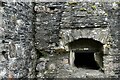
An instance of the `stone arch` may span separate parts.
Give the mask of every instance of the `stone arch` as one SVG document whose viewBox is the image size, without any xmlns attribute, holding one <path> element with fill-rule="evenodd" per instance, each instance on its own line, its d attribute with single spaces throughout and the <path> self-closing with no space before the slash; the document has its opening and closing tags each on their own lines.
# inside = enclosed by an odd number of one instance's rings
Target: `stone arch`
<svg viewBox="0 0 120 80">
<path fill-rule="evenodd" d="M 60 31 L 60 35 L 61 39 L 60 42 L 61 42 L 63 47 L 64 47 L 71 42 L 77 40 L 81 38 L 84 38 L 93 39 L 100 42 L 100 43 L 107 44 L 107 42 L 108 42 L 110 38 L 109 37 L 109 29 L 107 28 L 103 29 L 99 28 L 95 28 L 95 29 L 90 30 L 92 29 L 72 29 L 74 30 L 70 29 L 64 29 Z"/>
<path fill-rule="evenodd" d="M 75 40 L 69 43 L 68 45 L 70 53 L 70 65 L 73 66 L 78 65 L 78 66 L 80 65 L 75 63 L 78 56 L 80 57 L 80 59 L 78 58 L 79 60 L 79 62 L 76 63 L 83 62 L 81 61 L 80 60 L 82 60 L 82 56 L 83 57 L 85 58 L 85 56 L 89 56 L 93 57 L 88 59 L 91 61 L 89 62 L 94 62 L 89 65 L 91 66 L 87 65 L 90 67 L 94 67 L 92 66 L 96 67 L 94 66 L 101 68 L 99 69 L 103 69 L 103 52 L 104 54 L 103 49 L 103 43 L 102 43 L 91 38 L 90 39 L 88 38 L 80 38 L 77 40 Z M 81 67 L 81 65 L 84 66 L 88 64 L 80 64 Z M 86 60 L 87 61 L 83 63 L 90 63 Z M 81 55 L 86 55 L 84 56 Z M 86 59 L 83 59 L 83 61 L 84 60 Z M 91 65 L 92 64 L 94 65 Z"/>
</svg>

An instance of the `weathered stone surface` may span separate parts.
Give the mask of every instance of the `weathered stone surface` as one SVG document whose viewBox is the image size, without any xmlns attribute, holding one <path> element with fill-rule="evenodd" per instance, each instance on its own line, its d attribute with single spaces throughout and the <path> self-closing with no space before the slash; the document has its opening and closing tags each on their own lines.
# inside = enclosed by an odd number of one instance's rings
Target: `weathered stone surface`
<svg viewBox="0 0 120 80">
<path fill-rule="evenodd" d="M 0 55 L 0 61 L 6 61 L 5 57 L 1 54 Z"/>
<path fill-rule="evenodd" d="M 33 43 L 31 43 L 33 39 L 32 35 L 28 30 L 32 29 L 32 20 L 33 16 L 32 11 L 33 13 L 33 7 L 31 3 L 29 2 L 23 3 L 25 2 L 11 2 L 9 3 L 3 3 L 5 4 L 3 8 L 4 10 L 2 20 L 3 18 L 3 25 L 0 29 L 1 30 L 0 33 L 2 33 L 2 40 L 5 40 L 1 42 L 4 44 L 4 48 L 3 46 L 2 50 L 7 53 L 4 53 L 4 55 L 5 59 L 1 59 L 5 61 L 7 61 L 6 62 L 8 66 L 4 66 L 4 67 L 9 69 L 8 71 L 6 68 L 6 71 L 10 72 L 13 77 L 13 78 L 28 77 L 28 70 L 29 68 L 33 68 L 33 66 L 29 64 L 31 63 L 29 62 L 33 62 L 35 58 L 31 60 L 30 61 L 30 56 L 33 51 L 32 49 L 34 49 L 33 47 Z M 6 74 L 4 71 L 5 75 L 10 75 L 10 74 L 6 72 Z M 10 77 L 8 76 L 2 76 L 5 77 Z M 34 75 L 33 73 L 32 75 Z"/>
<path fill-rule="evenodd" d="M 55 70 L 56 68 L 55 64 L 54 63 L 50 63 L 52 64 L 49 64 L 48 69 L 51 70 Z"/>
<path fill-rule="evenodd" d="M 62 29 L 60 32 L 60 37 L 64 40 L 61 40 L 65 42 L 61 42 L 65 44 L 64 45 L 68 43 L 78 39 L 81 38 L 91 38 L 104 44 L 106 44 L 109 39 L 109 35 L 108 37 L 109 33 L 109 29 L 104 29 L 104 30 L 100 28 L 96 28 L 98 29 L 94 29 L 90 30 L 89 29 L 75 30 L 77 29 L 73 30 L 69 29 L 70 30 L 66 29 L 67 30 Z"/>
<path fill-rule="evenodd" d="M 120 50 L 117 49 L 119 45 L 115 45 L 119 42 L 118 38 L 119 39 L 117 35 L 114 34 L 119 34 L 118 27 L 117 28 L 119 22 L 118 20 L 117 16 L 119 14 L 118 9 L 118 4 L 114 3 L 102 3 L 102 4 L 98 2 L 92 3 L 79 3 L 75 2 L 77 3 L 61 3 L 59 4 L 55 3 L 58 5 L 62 5 L 62 9 L 59 9 L 59 11 L 63 11 L 61 13 L 57 14 L 53 11 L 55 10 L 51 10 L 51 13 L 48 14 L 49 10 L 45 9 L 45 11 L 41 12 L 37 11 L 39 12 L 35 15 L 37 16 L 36 21 L 35 23 L 37 24 L 36 27 L 36 40 L 37 46 L 36 44 L 37 49 L 41 49 L 47 47 L 49 44 L 49 49 L 58 49 L 56 50 L 55 51 L 59 52 L 57 53 L 64 53 L 63 50 L 65 51 L 69 51 L 67 44 L 68 44 L 73 41 L 77 40 L 81 38 L 94 39 L 92 40 L 98 41 L 103 44 L 105 44 L 104 47 L 106 47 L 105 54 L 110 55 L 108 56 L 104 56 L 104 61 L 103 61 L 106 67 L 105 67 L 104 67 L 107 75 L 106 77 L 112 76 L 116 76 L 113 70 L 115 70 L 111 67 L 112 68 L 107 68 L 107 66 L 109 66 L 116 63 L 111 63 L 115 57 L 113 57 L 114 54 L 118 54 L 118 51 Z M 45 4 L 47 9 L 48 7 L 48 3 L 39 3 L 35 6 L 45 6 Z M 95 75 L 95 74 L 90 75 L 89 73 L 84 75 L 87 75 L 85 76 L 75 76 L 78 77 L 85 77 L 89 76 L 90 77 L 94 77 Z M 58 46 L 58 47 L 54 45 L 50 46 L 51 42 L 56 42 L 59 41 Z M 52 21 L 51 15 L 55 16 L 54 14 L 56 14 L 55 20 L 58 18 L 58 22 L 56 21 Z M 52 32 L 51 34 L 52 30 L 57 31 L 55 28 L 59 28 L 58 29 L 58 33 L 55 33 L 55 35 Z M 51 27 L 54 25 L 50 25 L 54 23 L 58 26 L 56 27 Z M 105 77 L 101 74 L 96 75 L 98 76 Z M 62 75 L 69 76 L 66 71 L 66 75 L 64 74 Z M 47 20 L 51 20 L 52 23 L 51 23 Z M 64 65 L 68 68 L 69 65 Z M 63 63 L 66 63 L 66 60 L 65 62 L 63 61 Z M 61 76 L 61 74 L 57 74 L 60 76 Z M 59 37 L 54 37 L 57 36 L 58 36 L 59 34 Z M 58 50 L 62 50 L 61 51 L 56 51 Z M 114 21 L 118 21 L 118 22 L 116 22 Z M 53 37 L 53 39 L 50 38 Z M 47 36 L 49 35 L 50 37 Z M 60 71 L 59 69 L 58 72 Z M 56 8 L 55 6 L 54 8 Z M 116 15 L 114 15 L 115 13 Z M 42 38 L 43 37 L 45 38 Z M 57 39 L 58 38 L 60 39 Z M 55 48 L 52 48 L 53 47 Z M 108 64 L 109 63 L 111 64 Z M 109 72 L 110 71 L 112 72 Z"/>
<path fill-rule="evenodd" d="M 37 64 L 36 69 L 37 71 L 44 70 L 46 65 L 45 66 L 45 62 L 39 62 L 41 63 Z"/>
<path fill-rule="evenodd" d="M 39 3 L 39 2 L 34 3 L 28 2 L 12 2 L 8 3 L 4 3 L 4 7 L 0 7 L 0 11 L 3 15 L 2 20 L 3 18 L 3 23 L 0 27 L 0 63 L 1 61 L 0 68 L 0 78 L 8 78 L 6 77 L 15 78 L 27 78 L 25 77 L 32 78 L 36 77 L 47 78 L 95 78 L 114 77 L 118 77 L 120 74 L 119 61 L 120 43 L 119 39 L 120 31 L 119 25 L 120 27 L 120 16 L 119 18 L 120 12 L 119 8 L 120 6 L 118 1 L 118 3 L 112 2 L 114 3 L 86 2 L 56 2 L 51 3 L 53 2 L 46 3 L 48 2 L 43 2 Z M 102 73 L 97 70 L 89 70 L 74 68 L 69 65 L 69 54 L 65 54 L 70 52 L 69 51 L 69 46 L 66 45 L 70 43 L 81 38 L 85 38 L 92 39 L 99 42 L 104 45 L 104 48 L 106 48 L 105 53 L 103 57 L 104 69 L 105 74 Z M 46 56 L 50 58 L 49 59 L 45 58 L 41 58 Z M 39 71 L 38 74 L 34 71 Z"/>
</svg>

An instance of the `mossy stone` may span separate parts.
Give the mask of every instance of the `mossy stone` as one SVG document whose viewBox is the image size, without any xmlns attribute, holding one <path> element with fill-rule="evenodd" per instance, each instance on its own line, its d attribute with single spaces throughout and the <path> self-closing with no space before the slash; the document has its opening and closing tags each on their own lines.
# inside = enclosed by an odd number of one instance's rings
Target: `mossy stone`
<svg viewBox="0 0 120 80">
<path fill-rule="evenodd" d="M 94 5 L 90 7 L 94 10 L 96 10 L 96 6 Z"/>
<path fill-rule="evenodd" d="M 77 2 L 68 2 L 69 5 L 77 5 L 79 3 Z"/>
<path fill-rule="evenodd" d="M 87 9 L 85 8 L 80 8 L 80 11 L 87 11 Z"/>
</svg>

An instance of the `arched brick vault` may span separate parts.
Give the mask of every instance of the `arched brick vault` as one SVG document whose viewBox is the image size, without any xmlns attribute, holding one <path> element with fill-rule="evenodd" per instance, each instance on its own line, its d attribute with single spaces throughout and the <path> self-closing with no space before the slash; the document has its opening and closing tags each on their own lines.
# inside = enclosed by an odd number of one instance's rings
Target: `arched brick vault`
<svg viewBox="0 0 120 80">
<path fill-rule="evenodd" d="M 75 41 L 73 40 L 77 40 L 81 38 L 85 38 L 92 39 L 98 41 L 103 44 L 108 44 L 109 40 L 110 40 L 109 29 L 110 28 L 96 28 L 92 29 L 62 29 L 60 32 L 61 41 L 60 39 L 60 45 L 64 47 L 65 46 L 69 44 L 69 43 Z"/>
</svg>

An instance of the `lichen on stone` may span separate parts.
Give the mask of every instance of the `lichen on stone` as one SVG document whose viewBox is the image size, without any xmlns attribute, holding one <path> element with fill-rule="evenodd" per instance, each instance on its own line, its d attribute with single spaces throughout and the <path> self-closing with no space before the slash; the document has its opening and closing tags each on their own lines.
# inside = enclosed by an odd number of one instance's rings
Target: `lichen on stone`
<svg viewBox="0 0 120 80">
<path fill-rule="evenodd" d="M 80 8 L 80 11 L 86 11 L 88 9 L 84 8 Z"/>
<path fill-rule="evenodd" d="M 96 10 L 96 6 L 94 5 L 90 7 L 94 10 Z"/>
<path fill-rule="evenodd" d="M 120 5 L 120 2 L 116 2 L 116 4 Z"/>
<path fill-rule="evenodd" d="M 106 16 L 108 16 L 108 13 L 103 14 Z"/>
<path fill-rule="evenodd" d="M 77 5 L 79 3 L 77 2 L 68 2 L 69 5 Z"/>
<path fill-rule="evenodd" d="M 93 12 L 91 11 L 87 11 L 88 14 L 91 14 Z"/>
</svg>

